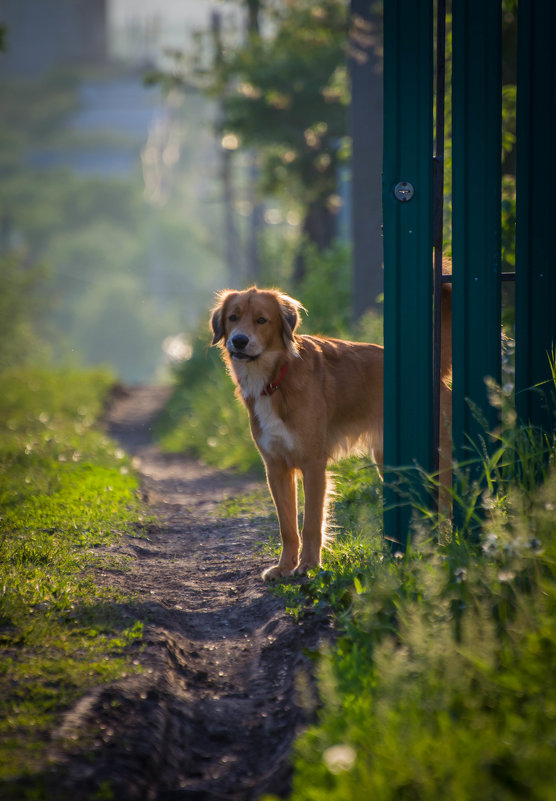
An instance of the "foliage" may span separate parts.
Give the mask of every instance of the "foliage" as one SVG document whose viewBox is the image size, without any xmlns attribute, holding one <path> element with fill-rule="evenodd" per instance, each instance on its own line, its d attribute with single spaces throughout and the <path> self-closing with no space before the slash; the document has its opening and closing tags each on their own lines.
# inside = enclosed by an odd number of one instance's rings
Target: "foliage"
<svg viewBox="0 0 556 801">
<path fill-rule="evenodd" d="M 556 652 L 554 569 L 554 521 L 543 530 L 544 555 L 522 542 L 510 561 L 503 550 L 516 542 L 512 537 L 500 544 L 495 554 L 470 553 L 464 546 L 434 549 L 424 545 L 398 565 L 389 560 L 366 568 L 365 579 L 354 583 L 350 596 L 351 612 L 341 618 L 347 630 L 321 669 L 321 708 L 318 725 L 310 729 L 298 743 L 292 799 L 436 799 L 444 793 L 454 798 L 545 799 L 553 797 L 551 773 L 555 694 L 551 668 Z M 539 514 L 547 518 L 541 501 Z"/>
<path fill-rule="evenodd" d="M 343 531 L 327 557 L 324 569 L 313 573 L 307 583 L 285 583 L 276 590 L 287 597 L 297 618 L 316 613 L 333 616 L 340 637 L 319 661 L 319 706 L 314 725 L 297 741 L 292 801 L 399 799 L 434 801 L 444 795 L 457 799 L 490 798 L 499 800 L 555 798 L 552 777 L 553 745 L 556 734 L 556 690 L 552 674 L 556 651 L 556 458 L 555 442 L 517 425 L 501 390 L 491 387 L 494 402 L 500 404 L 505 428 L 496 435 L 496 448 L 483 452 L 482 492 L 470 484 L 459 500 L 468 504 L 468 520 L 474 519 L 476 537 L 466 536 L 462 527 L 450 535 L 421 522 L 412 548 L 404 556 L 386 551 L 372 539 L 377 522 L 366 523 L 363 531 L 350 521 L 358 505 L 372 510 L 373 473 L 359 470 L 355 484 L 348 468 L 346 485 L 339 482 L 337 508 L 348 501 L 352 508 L 343 522 L 356 533 L 352 544 Z"/>
<path fill-rule="evenodd" d="M 502 225 L 502 261 L 504 269 L 512 271 L 515 265 L 514 252 L 515 228 L 515 156 L 516 134 L 516 52 L 517 30 L 517 0 L 503 0 L 502 53 L 503 64 L 501 153 L 503 178 Z M 444 164 L 444 248 L 447 253 L 451 251 L 452 162 L 452 15 L 449 11 L 446 20 L 445 141 Z"/>
<path fill-rule="evenodd" d="M 37 331 L 37 323 L 42 313 L 42 304 L 39 298 L 38 289 L 43 279 L 44 271 L 39 267 L 25 264 L 24 260 L 19 254 L 10 253 L 0 258 L 0 369 L 19 363 L 26 363 L 32 360 L 39 360 L 48 356 L 45 347 L 40 341 Z"/>
<path fill-rule="evenodd" d="M 307 319 L 304 323 L 304 329 L 312 333 L 333 336 L 347 336 L 351 321 L 351 271 L 350 248 L 337 240 L 326 252 L 320 254 L 315 245 L 307 242 L 304 248 L 304 256 L 305 266 L 304 275 L 295 291 L 296 296 L 308 310 Z"/>
<path fill-rule="evenodd" d="M 344 0 L 326 0 L 322 2 L 279 0 L 279 2 L 249 4 L 252 15 L 247 39 L 235 30 L 231 36 L 225 26 L 213 24 L 212 31 L 197 34 L 197 54 L 192 63 L 185 52 L 172 52 L 176 64 L 171 72 L 155 71 L 148 76 L 149 83 L 159 83 L 166 91 L 195 85 L 219 102 L 217 130 L 225 149 L 232 151 L 244 148 L 256 151 L 260 168 L 260 185 L 263 193 L 284 196 L 291 207 L 301 208 L 304 219 L 303 234 L 321 250 L 329 246 L 334 236 L 334 216 L 342 203 L 337 193 L 337 166 L 349 157 L 346 108 L 349 103 L 348 77 L 346 65 L 348 13 Z M 207 61 L 207 51 L 213 55 Z"/>
<path fill-rule="evenodd" d="M 107 134 L 73 131 L 68 121 L 79 109 L 81 83 L 86 76 L 62 72 L 31 80 L 0 81 L 0 175 L 0 215 L 2 222 L 0 253 L 10 260 L 15 252 L 25 270 L 12 269 L 0 279 L 1 292 L 13 297 L 23 286 L 23 275 L 34 273 L 43 306 L 33 325 L 41 339 L 47 343 L 56 362 L 110 364 L 124 380 L 134 382 L 150 380 L 164 363 L 162 340 L 196 325 L 200 297 L 205 302 L 212 288 L 219 283 L 220 257 L 208 228 L 214 213 L 198 202 L 197 182 L 191 179 L 193 158 L 198 159 L 202 130 L 196 120 L 204 110 L 194 101 L 175 112 L 175 137 L 191 113 L 197 124 L 181 152 L 182 162 L 175 169 L 171 183 L 173 204 L 146 205 L 144 179 L 139 169 L 127 175 L 93 176 L 63 167 L 69 161 L 80 166 L 83 153 L 100 153 L 115 148 L 135 156 L 139 167 L 139 145 L 125 138 L 107 139 Z M 95 78 L 108 84 L 123 77 L 115 74 Z M 41 274 L 31 265 L 44 264 Z M 152 158 L 156 158 L 156 143 L 152 144 Z"/>
<path fill-rule="evenodd" d="M 109 373 L 68 371 L 56 373 L 42 369 L 15 367 L 1 372 L 0 423 L 0 670 L 0 780 L 42 770 L 43 739 L 63 710 L 88 688 L 115 679 L 136 668 L 130 662 L 127 647 L 141 637 L 141 625 L 125 611 L 125 598 L 95 581 L 95 571 L 117 564 L 102 548 L 118 540 L 123 532 L 131 533 L 141 514 L 136 481 L 126 457 L 94 425 L 113 380 Z"/>
<path fill-rule="evenodd" d="M 515 237 L 516 215 L 516 186 L 515 177 L 508 175 L 504 175 L 502 181 L 502 220 L 501 233 L 502 255 L 502 270 L 510 272 L 515 271 Z"/>
<path fill-rule="evenodd" d="M 273 192 L 291 182 L 308 205 L 325 199 L 336 192 L 336 166 L 339 153 L 339 140 L 346 134 L 346 107 L 349 101 L 345 60 L 347 21 L 345 3 L 337 0 L 326 0 L 317 5 L 305 0 L 301 2 L 281 4 L 270 10 L 270 24 L 274 34 L 268 37 L 252 37 L 246 46 L 238 49 L 220 65 L 216 86 L 224 95 L 222 130 L 237 135 L 243 144 L 266 147 L 264 170 L 266 190 Z"/>
</svg>

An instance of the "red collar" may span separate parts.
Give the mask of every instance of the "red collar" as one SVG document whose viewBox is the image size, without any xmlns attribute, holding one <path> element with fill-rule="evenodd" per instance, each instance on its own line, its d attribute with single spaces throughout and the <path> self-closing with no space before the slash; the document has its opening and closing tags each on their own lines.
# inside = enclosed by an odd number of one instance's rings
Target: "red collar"
<svg viewBox="0 0 556 801">
<path fill-rule="evenodd" d="M 261 396 L 269 396 L 273 394 L 279 387 L 289 370 L 290 365 L 287 361 L 282 368 L 278 376 L 274 382 L 270 382 L 261 392 Z"/>
</svg>

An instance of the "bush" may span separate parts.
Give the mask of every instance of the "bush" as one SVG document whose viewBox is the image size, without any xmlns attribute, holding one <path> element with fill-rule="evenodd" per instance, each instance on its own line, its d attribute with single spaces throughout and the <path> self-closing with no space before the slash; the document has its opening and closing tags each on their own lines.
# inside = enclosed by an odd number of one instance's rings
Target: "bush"
<svg viewBox="0 0 556 801">
<path fill-rule="evenodd" d="M 351 267 L 349 246 L 336 239 L 330 249 L 323 253 L 318 251 L 315 246 L 308 243 L 304 245 L 303 254 L 305 265 L 305 273 L 300 285 L 296 289 L 295 295 L 308 310 L 308 317 L 304 327 L 312 333 L 330 336 L 347 336 L 351 326 Z"/>
</svg>

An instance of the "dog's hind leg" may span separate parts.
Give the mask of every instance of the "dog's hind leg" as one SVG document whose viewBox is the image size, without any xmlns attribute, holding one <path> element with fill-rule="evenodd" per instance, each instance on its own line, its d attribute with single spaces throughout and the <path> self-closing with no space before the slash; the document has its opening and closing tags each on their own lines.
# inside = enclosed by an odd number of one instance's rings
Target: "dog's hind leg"
<svg viewBox="0 0 556 801">
<path fill-rule="evenodd" d="M 452 454 L 451 417 L 452 391 L 441 381 L 440 390 L 440 426 L 439 449 L 439 511 L 447 517 L 451 519 L 452 509 L 452 471 L 453 467 Z"/>
<path fill-rule="evenodd" d="M 296 470 L 287 466 L 285 462 L 277 459 L 266 463 L 267 478 L 269 486 L 277 511 L 282 542 L 282 553 L 278 564 L 264 571 L 263 580 L 270 580 L 292 574 L 298 564 L 300 544 L 297 519 L 297 481 Z"/>
<path fill-rule="evenodd" d="M 302 468 L 305 499 L 304 521 L 302 536 L 302 548 L 300 562 L 296 572 L 305 573 L 308 569 L 320 566 L 321 562 L 321 554 L 323 539 L 323 529 L 325 522 L 327 478 L 326 473 L 326 461 L 317 460 Z"/>
</svg>

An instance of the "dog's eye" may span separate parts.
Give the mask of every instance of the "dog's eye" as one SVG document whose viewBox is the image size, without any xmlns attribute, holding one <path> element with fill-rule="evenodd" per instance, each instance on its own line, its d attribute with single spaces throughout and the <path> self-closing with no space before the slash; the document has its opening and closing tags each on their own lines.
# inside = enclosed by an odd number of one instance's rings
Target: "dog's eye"
<svg viewBox="0 0 556 801">
<path fill-rule="evenodd" d="M 234 322 L 238 320 L 238 316 L 235 314 L 231 314 L 228 319 L 229 319 L 230 322 Z"/>
<path fill-rule="evenodd" d="M 258 318 L 256 322 L 261 325 L 267 322 L 266 318 L 265 318 L 261 316 L 261 317 Z"/>
</svg>

